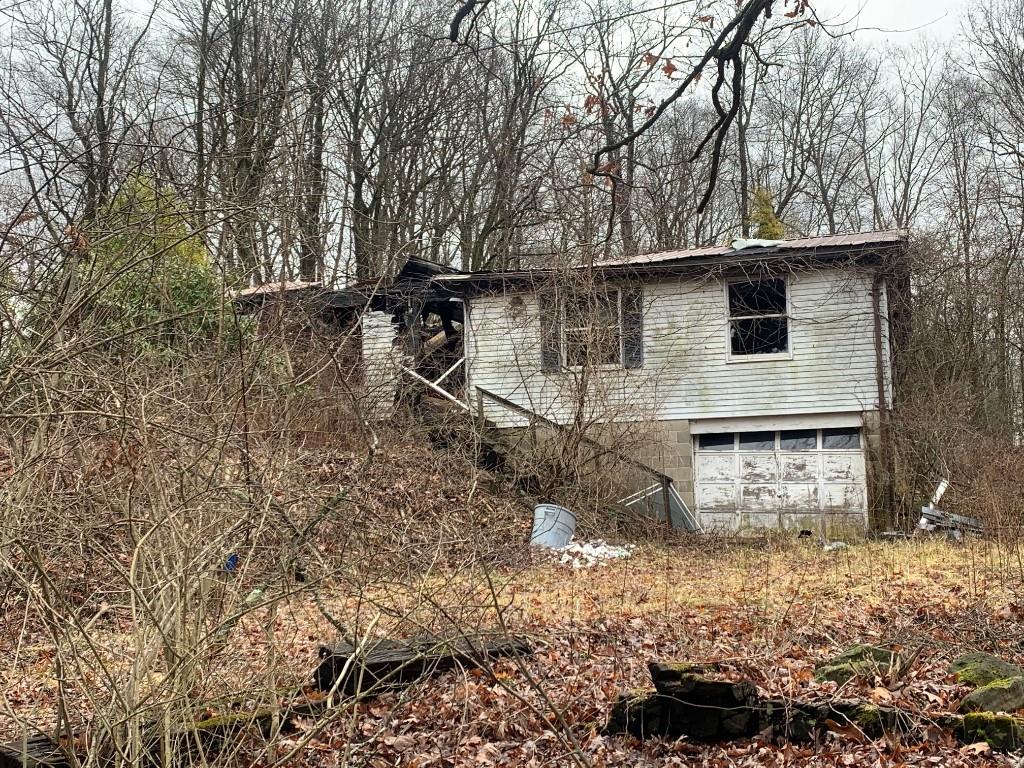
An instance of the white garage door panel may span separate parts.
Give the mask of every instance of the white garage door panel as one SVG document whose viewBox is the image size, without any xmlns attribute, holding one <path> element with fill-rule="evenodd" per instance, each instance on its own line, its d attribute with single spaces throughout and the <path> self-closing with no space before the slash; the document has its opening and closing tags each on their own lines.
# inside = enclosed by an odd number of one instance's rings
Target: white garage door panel
<svg viewBox="0 0 1024 768">
<path fill-rule="evenodd" d="M 820 457 L 813 452 L 801 452 L 803 453 L 782 454 L 780 459 L 781 465 L 781 478 L 784 483 L 812 481 L 816 483 L 820 473 Z"/>
<path fill-rule="evenodd" d="M 698 505 L 701 509 L 710 511 L 719 510 L 726 510 L 733 511 L 736 507 L 736 487 L 734 483 L 727 484 L 701 484 L 699 494 Z"/>
<path fill-rule="evenodd" d="M 698 454 L 697 469 L 703 482 L 712 483 L 719 482 L 734 483 L 736 476 L 736 457 L 734 453 L 719 453 L 710 452 Z"/>
<path fill-rule="evenodd" d="M 705 511 L 701 513 L 701 524 L 705 531 L 712 532 L 720 532 L 733 531 L 738 527 L 739 520 L 734 510 L 724 513 L 718 513 L 711 511 Z"/>
<path fill-rule="evenodd" d="M 742 511 L 749 512 L 774 512 L 778 507 L 779 490 L 777 484 L 759 484 L 743 483 L 740 487 L 740 494 L 741 498 L 740 505 Z"/>
<path fill-rule="evenodd" d="M 851 483 L 864 480 L 864 458 L 862 454 L 824 454 L 822 478 L 826 481 L 835 482 L 844 482 Z"/>
<path fill-rule="evenodd" d="M 701 450 L 701 435 L 713 433 L 697 432 L 694 458 L 696 503 L 706 527 L 750 528 L 800 525 L 804 527 L 819 514 L 828 513 L 830 521 L 853 519 L 863 525 L 866 514 L 866 484 L 865 461 L 858 430 L 845 426 L 809 430 L 803 427 L 772 432 L 734 433 L 731 448 L 726 433 L 716 431 Z M 742 446 L 755 447 L 759 450 L 743 451 Z M 771 434 L 775 437 L 773 450 L 764 450 L 772 445 Z"/>
<path fill-rule="evenodd" d="M 740 453 L 740 478 L 743 483 L 756 483 L 773 482 L 777 480 L 778 468 L 778 457 L 774 454 L 752 454 Z"/>
<path fill-rule="evenodd" d="M 865 496 L 861 488 L 853 484 L 823 483 L 823 508 L 829 511 L 859 511 L 864 508 Z"/>
<path fill-rule="evenodd" d="M 819 487 L 817 483 L 809 484 L 787 484 L 782 484 L 780 496 L 780 506 L 786 510 L 817 509 Z"/>
</svg>

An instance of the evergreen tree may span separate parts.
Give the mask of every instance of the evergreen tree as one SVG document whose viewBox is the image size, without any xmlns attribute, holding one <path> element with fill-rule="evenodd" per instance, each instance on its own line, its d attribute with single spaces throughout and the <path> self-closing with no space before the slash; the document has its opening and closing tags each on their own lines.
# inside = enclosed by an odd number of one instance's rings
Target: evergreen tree
<svg viewBox="0 0 1024 768">
<path fill-rule="evenodd" d="M 780 240 L 786 237 L 785 224 L 776 216 L 770 190 L 759 186 L 754 191 L 752 198 L 750 219 L 755 228 L 755 237 L 759 239 L 774 240 Z"/>
</svg>

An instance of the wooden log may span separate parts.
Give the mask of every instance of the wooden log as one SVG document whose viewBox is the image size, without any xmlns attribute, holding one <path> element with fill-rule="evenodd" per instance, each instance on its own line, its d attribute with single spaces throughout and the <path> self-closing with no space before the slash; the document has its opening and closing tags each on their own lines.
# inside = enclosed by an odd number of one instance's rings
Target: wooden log
<svg viewBox="0 0 1024 768">
<path fill-rule="evenodd" d="M 685 664 L 651 663 L 649 668 L 664 714 L 664 720 L 667 726 L 681 731 L 698 740 L 711 741 L 752 736 L 759 730 L 757 688 L 750 682 L 713 679 L 705 675 L 706 668 Z"/>
<path fill-rule="evenodd" d="M 879 707 L 864 701 L 828 700 L 821 701 L 773 699 L 748 701 L 725 706 L 724 692 L 729 689 L 721 687 L 696 686 L 682 697 L 656 691 L 635 691 L 621 696 L 614 706 L 606 729 L 606 733 L 628 733 L 640 738 L 662 737 L 673 738 L 685 737 L 704 742 L 726 741 L 766 732 L 778 741 L 809 742 L 825 731 L 831 730 L 861 738 L 877 738 L 888 732 L 909 733 L 915 724 L 915 717 L 906 711 L 888 707 Z M 700 697 L 710 691 L 707 699 Z"/>
<path fill-rule="evenodd" d="M 911 714 L 899 709 L 877 706 L 868 702 L 832 699 L 811 700 L 761 699 L 751 681 L 712 678 L 718 670 L 715 666 L 654 662 L 648 665 L 655 691 L 637 691 L 622 695 L 614 707 L 606 731 L 611 732 L 627 732 L 642 738 L 654 736 L 675 737 L 685 736 L 700 741 L 721 741 L 745 737 L 767 731 L 776 739 L 793 741 L 811 741 L 826 728 L 873 739 L 886 733 L 909 731 L 915 723 Z"/>
<path fill-rule="evenodd" d="M 770 729 L 772 737 L 777 740 L 805 742 L 815 740 L 816 736 L 828 729 L 857 738 L 875 739 L 887 734 L 910 734 L 919 719 L 906 710 L 890 707 L 881 707 L 866 701 L 829 699 L 825 700 L 788 700 L 776 698 L 760 701 L 758 715 L 763 730 Z"/>
<path fill-rule="evenodd" d="M 706 676 L 707 668 L 686 664 L 668 664 L 655 662 L 648 666 L 656 688 L 654 692 L 633 692 L 622 697 L 613 709 L 607 730 L 611 732 L 629 732 L 643 739 L 652 736 L 678 737 L 684 735 L 699 741 L 719 741 L 753 736 L 760 730 L 760 722 L 756 687 L 748 681 L 715 680 Z"/>
<path fill-rule="evenodd" d="M 320 663 L 314 673 L 314 684 L 321 691 L 336 691 L 349 696 L 375 695 L 385 690 L 405 687 L 419 678 L 441 672 L 461 664 L 472 667 L 483 666 L 487 661 L 502 657 L 532 654 L 532 646 L 524 638 L 502 637 L 489 639 L 445 638 L 425 636 L 402 641 L 384 640 L 372 642 L 360 647 L 347 640 L 320 648 Z"/>
</svg>

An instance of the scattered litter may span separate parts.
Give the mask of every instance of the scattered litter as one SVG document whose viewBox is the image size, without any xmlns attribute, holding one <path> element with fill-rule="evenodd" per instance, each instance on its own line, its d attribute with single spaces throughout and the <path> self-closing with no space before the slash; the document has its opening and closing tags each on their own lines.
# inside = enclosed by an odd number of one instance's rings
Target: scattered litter
<svg viewBox="0 0 1024 768">
<path fill-rule="evenodd" d="M 849 545 L 845 542 L 841 541 L 827 541 L 822 537 L 820 540 L 823 550 L 827 552 L 838 551 L 849 549 Z"/>
<path fill-rule="evenodd" d="M 939 532 L 944 533 L 950 538 L 958 541 L 962 539 L 965 532 L 975 534 L 980 533 L 983 527 L 981 522 L 977 519 L 946 512 L 932 507 L 922 507 L 922 514 L 918 524 L 918 529 L 927 532 Z"/>
<path fill-rule="evenodd" d="M 554 551 L 560 555 L 559 560 L 561 564 L 570 566 L 574 569 L 590 568 L 616 560 L 629 558 L 633 553 L 636 545 L 630 544 L 619 546 L 611 545 L 600 539 L 584 542 L 573 542 Z"/>
<path fill-rule="evenodd" d="M 943 532 L 950 538 L 958 541 L 962 540 L 964 532 L 973 533 L 980 533 L 983 527 L 981 521 L 975 518 L 949 513 L 935 507 L 941 500 L 949 484 L 947 479 L 943 478 L 940 482 L 930 501 L 929 505 L 921 508 L 921 515 L 917 527 L 920 530 L 928 532 Z"/>
</svg>

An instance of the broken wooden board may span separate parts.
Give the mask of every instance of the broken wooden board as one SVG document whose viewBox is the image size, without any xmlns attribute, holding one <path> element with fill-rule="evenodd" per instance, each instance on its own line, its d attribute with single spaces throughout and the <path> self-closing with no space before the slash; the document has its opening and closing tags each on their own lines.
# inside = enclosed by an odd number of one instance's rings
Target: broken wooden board
<svg viewBox="0 0 1024 768">
<path fill-rule="evenodd" d="M 56 741 L 46 735 L 38 735 L 25 739 L 20 739 L 0 746 L 0 768 L 70 768 L 75 763 Z"/>
<path fill-rule="evenodd" d="M 481 667 L 489 661 L 502 657 L 528 655 L 532 653 L 532 646 L 526 639 L 519 637 L 472 638 L 460 637 L 446 639 L 432 636 L 425 636 L 401 641 L 388 640 L 368 641 L 360 647 L 348 640 L 320 648 L 320 663 L 314 673 L 314 684 L 320 691 L 333 691 L 349 696 L 371 696 L 387 690 L 405 687 L 420 678 L 441 672 L 458 666 Z"/>
<path fill-rule="evenodd" d="M 296 718 L 318 717 L 327 710 L 326 698 L 311 699 L 301 692 L 279 706 L 269 705 L 250 710 L 240 709 L 205 716 L 192 722 L 173 726 L 166 742 L 173 754 L 184 754 L 194 751 L 199 744 L 207 757 L 217 754 L 222 747 L 243 732 L 255 728 L 268 737 L 277 729 L 287 731 L 293 729 Z M 16 740 L 0 747 L 0 768 L 70 768 L 86 761 L 87 755 L 81 750 L 76 750 L 74 755 L 65 752 L 50 736 L 38 735 L 26 740 Z M 155 756 L 160 753 L 165 743 L 162 722 L 153 721 L 143 726 L 141 730 L 147 754 Z M 68 743 L 81 744 L 84 740 L 82 734 L 76 734 Z"/>
</svg>

